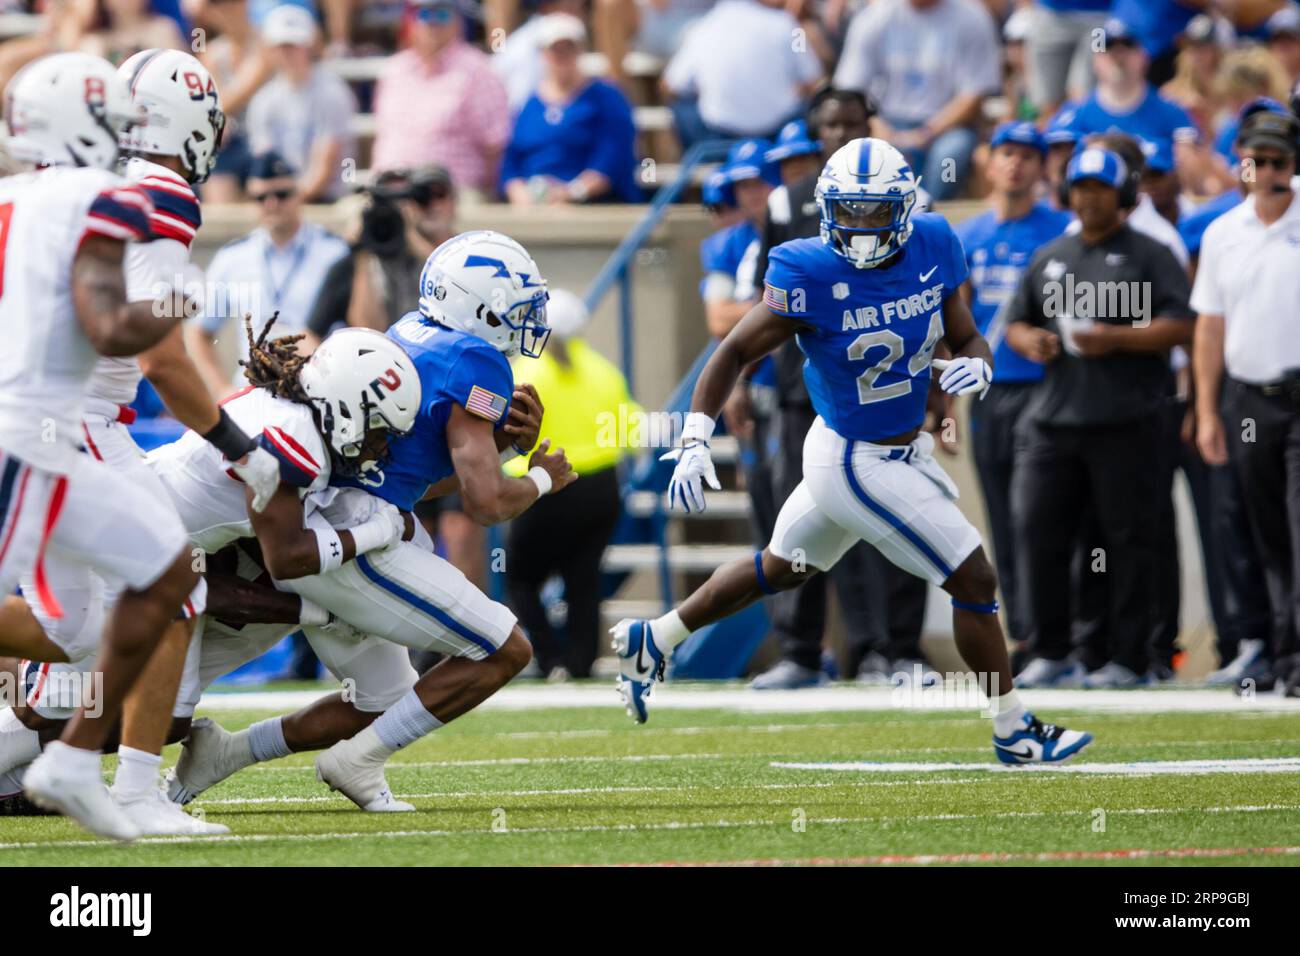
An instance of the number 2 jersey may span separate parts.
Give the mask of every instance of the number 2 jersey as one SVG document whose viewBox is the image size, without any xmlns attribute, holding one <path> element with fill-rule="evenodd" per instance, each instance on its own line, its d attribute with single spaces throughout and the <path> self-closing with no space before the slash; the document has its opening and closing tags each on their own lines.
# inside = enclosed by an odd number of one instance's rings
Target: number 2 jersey
<svg viewBox="0 0 1300 956">
<path fill-rule="evenodd" d="M 796 239 L 772 249 L 765 278 L 764 304 L 774 313 L 792 318 L 804 326 L 795 339 L 805 355 L 804 377 L 815 412 L 841 437 L 874 442 L 908 432 L 923 423 L 933 350 L 944 333 L 943 304 L 967 280 L 967 266 L 961 243 L 947 220 L 935 213 L 912 216 L 913 232 L 897 260 L 887 268 L 859 269 L 817 238 Z"/>
<path fill-rule="evenodd" d="M 143 190 L 114 173 L 97 169 L 57 167 L 0 178 L 0 327 L 5 331 L 0 356 L 0 447 L 33 465 L 54 472 L 69 472 L 79 451 L 82 433 L 80 423 L 86 386 L 99 357 L 78 321 L 72 294 L 72 265 L 84 239 L 97 236 L 129 242 L 148 240 L 153 206 Z"/>
<path fill-rule="evenodd" d="M 361 479 L 337 478 L 334 484 L 362 488 L 404 510 L 411 511 L 430 486 L 455 472 L 446 437 L 446 426 L 453 407 L 459 405 L 471 414 L 497 426 L 505 422 L 513 390 L 513 373 L 507 358 L 483 338 L 432 322 L 417 312 L 410 312 L 390 328 L 387 334 L 409 354 L 419 374 L 422 391 L 422 405 L 410 435 L 391 440 L 389 460 Z"/>
</svg>

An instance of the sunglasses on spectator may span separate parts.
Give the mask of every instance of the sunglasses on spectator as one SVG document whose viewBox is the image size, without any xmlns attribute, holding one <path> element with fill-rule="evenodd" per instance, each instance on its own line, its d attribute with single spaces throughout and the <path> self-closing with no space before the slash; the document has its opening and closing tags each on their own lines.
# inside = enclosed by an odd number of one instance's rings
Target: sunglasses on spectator
<svg viewBox="0 0 1300 956">
<path fill-rule="evenodd" d="M 434 6 L 421 5 L 415 8 L 414 16 L 417 21 L 428 24 L 445 25 L 452 22 L 454 14 L 454 8 L 446 5 Z"/>
<path fill-rule="evenodd" d="M 1291 168 L 1294 162 L 1294 157 L 1290 156 L 1277 156 L 1273 157 L 1261 156 L 1252 157 L 1246 156 L 1242 159 L 1256 167 L 1271 168 L 1280 171 L 1285 171 Z"/>
<path fill-rule="evenodd" d="M 280 201 L 285 201 L 295 194 L 294 188 L 282 188 L 280 189 L 267 190 L 256 194 L 250 193 L 249 198 L 256 203 L 263 204 L 269 199 L 273 197 Z"/>
</svg>

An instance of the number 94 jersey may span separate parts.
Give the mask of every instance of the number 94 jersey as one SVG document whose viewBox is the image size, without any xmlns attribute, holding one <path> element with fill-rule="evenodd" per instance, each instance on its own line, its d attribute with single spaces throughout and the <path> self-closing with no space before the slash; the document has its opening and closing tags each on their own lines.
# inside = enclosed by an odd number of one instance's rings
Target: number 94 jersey
<svg viewBox="0 0 1300 956">
<path fill-rule="evenodd" d="M 817 238 L 796 239 L 776 247 L 769 256 L 764 302 L 772 312 L 795 319 L 805 327 L 796 339 L 805 356 L 804 376 L 815 411 L 842 437 L 871 442 L 908 432 L 923 423 L 933 351 L 944 331 L 942 305 L 966 281 L 968 270 L 960 241 L 946 219 L 934 213 L 912 216 L 913 231 L 899 258 L 887 268 L 859 269 Z"/>
</svg>

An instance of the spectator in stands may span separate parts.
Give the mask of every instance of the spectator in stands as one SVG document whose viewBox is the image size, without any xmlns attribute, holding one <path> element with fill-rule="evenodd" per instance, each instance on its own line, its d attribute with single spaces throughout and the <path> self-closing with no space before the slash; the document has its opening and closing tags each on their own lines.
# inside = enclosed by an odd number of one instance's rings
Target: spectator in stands
<svg viewBox="0 0 1300 956">
<path fill-rule="evenodd" d="M 1247 47 L 1232 51 L 1225 57 L 1216 78 L 1216 86 L 1227 115 L 1214 141 L 1214 150 L 1224 161 L 1226 170 L 1234 170 L 1237 163 L 1235 148 L 1241 113 L 1252 103 L 1263 98 L 1280 107 L 1289 95 L 1291 84 L 1279 61 L 1266 49 L 1261 47 Z M 1224 178 L 1221 188 L 1228 188 L 1235 183 L 1235 173 Z"/>
<path fill-rule="evenodd" d="M 222 143 L 213 172 L 202 188 L 204 203 L 235 202 L 241 197 L 252 156 L 245 127 L 246 109 L 254 94 L 272 75 L 270 56 L 261 43 L 260 36 L 250 20 L 247 0 L 207 0 L 199 11 L 201 25 L 219 35 L 206 44 L 206 49 L 198 55 L 212 75 L 221 95 L 222 106 L 227 120 Z"/>
<path fill-rule="evenodd" d="M 582 21 L 564 12 L 545 16 L 536 34 L 543 52 L 544 72 L 540 84 L 519 113 L 503 159 L 501 174 L 502 193 L 514 205 L 598 202 L 634 202 L 641 198 L 636 180 L 635 131 L 630 104 L 619 89 L 607 81 L 586 77 L 578 61 L 587 39 Z"/>
<path fill-rule="evenodd" d="M 781 185 L 787 187 L 808 177 L 817 175 L 824 166 L 820 144 L 810 138 L 805 119 L 793 120 L 782 128 L 775 143 L 764 155 L 765 162 L 777 164 Z"/>
<path fill-rule="evenodd" d="M 1290 693 L 1300 695 L 1300 660 L 1297 655 L 1297 616 L 1300 611 L 1300 576 L 1294 560 L 1295 543 L 1300 539 L 1300 483 L 1291 464 L 1297 457 L 1300 414 L 1300 341 L 1291 318 L 1300 292 L 1300 272 L 1295 267 L 1300 239 L 1300 208 L 1293 185 L 1300 145 L 1300 122 L 1291 114 L 1262 110 L 1243 121 L 1236 146 L 1248 171 L 1248 199 L 1210 225 L 1204 236 L 1192 303 L 1198 314 L 1194 358 L 1197 389 L 1197 446 L 1212 467 L 1231 463 L 1240 481 L 1251 530 L 1264 565 L 1274 620 L 1273 660 Z"/>
<path fill-rule="evenodd" d="M 505 85 L 511 114 L 517 115 L 539 84 L 543 73 L 542 48 L 539 42 L 539 30 L 550 14 L 562 13 L 581 18 L 585 4 L 582 0 L 532 0 L 524 5 L 534 10 L 529 18 L 517 28 L 509 31 L 491 59 L 492 66 Z"/>
<path fill-rule="evenodd" d="M 553 680 L 589 677 L 600 644 L 601 560 L 622 511 L 617 466 L 626 452 L 607 423 L 627 420 L 640 412 L 622 373 L 581 337 L 590 317 L 581 298 L 564 289 L 551 289 L 547 315 L 553 333 L 540 360 L 518 359 L 515 374 L 532 385 L 547 405 L 539 439 L 563 450 L 583 479 L 554 494 L 547 495 L 510 523 L 506 572 L 509 601 L 531 641 L 541 670 Z M 567 641 L 559 641 L 540 596 L 546 581 L 557 574 L 563 580 Z M 526 455 L 507 464 L 507 472 L 522 476 L 527 470 Z"/>
<path fill-rule="evenodd" d="M 1200 9 L 1216 6 L 1199 0 L 1114 0 L 1109 13 L 1127 24 L 1148 58 L 1149 64 L 1147 78 L 1152 85 L 1160 88 L 1173 77 L 1178 53 L 1177 39 Z"/>
<path fill-rule="evenodd" d="M 862 90 L 876 96 L 881 106 L 875 133 L 903 151 L 936 201 L 957 196 L 966 184 L 985 97 L 998 91 L 1001 81 L 1001 57 L 997 31 L 989 12 L 976 0 L 878 0 L 853 17 L 835 78 L 836 87 Z"/>
<path fill-rule="evenodd" d="M 1068 98 L 1080 98 L 1093 86 L 1093 67 L 1094 31 L 1103 24 L 1112 0 L 1037 0 L 1032 8 L 1034 20 L 1027 37 L 1028 72 L 1031 96 L 1041 115 L 1051 115 Z"/>
<path fill-rule="evenodd" d="M 1197 134 L 1195 123 L 1184 109 L 1162 95 L 1145 79 L 1149 58 L 1127 24 L 1115 18 L 1105 21 L 1102 49 L 1093 55 L 1097 79 L 1096 88 L 1081 102 L 1066 104 L 1054 119 L 1055 123 L 1069 127 L 1081 136 L 1117 129 L 1145 140 L 1173 142 L 1180 140 L 1195 141 Z"/>
<path fill-rule="evenodd" d="M 1008 105 L 1007 120 L 1033 120 L 1039 117 L 1040 111 L 1031 94 L 1027 60 L 1026 41 L 1033 27 L 1034 14 L 1029 8 L 1023 7 L 1016 10 L 1006 21 L 1002 28 L 1003 52 L 1003 64 L 1002 95 Z"/>
<path fill-rule="evenodd" d="M 1037 384 L 1043 378 L 1044 366 L 1015 352 L 1006 342 L 1006 329 L 1002 315 L 1005 304 L 1013 297 L 1024 271 L 1040 247 L 1062 235 L 1071 218 L 1068 213 L 1051 207 L 1036 196 L 1049 148 L 1039 129 L 1029 121 L 1003 123 L 992 135 L 986 176 L 991 188 L 987 211 L 956 226 L 967 258 L 970 278 L 963 291 L 982 333 L 994 350 L 994 380 L 983 401 L 972 403 L 970 428 L 973 456 L 988 519 L 1008 623 L 1007 636 L 1017 647 L 1028 640 L 1022 596 L 1018 593 L 1011 489 L 1016 463 L 1014 434 Z M 1016 681 L 1026 687 L 1058 675 L 1022 672 Z"/>
<path fill-rule="evenodd" d="M 155 12 L 149 0 L 95 0 L 93 7 L 95 12 L 79 45 L 81 51 L 103 57 L 116 65 L 138 52 L 155 47 L 188 49 L 188 45 L 176 20 L 164 14 Z"/>
<path fill-rule="evenodd" d="M 467 43 L 462 36 L 462 18 L 454 0 L 414 0 L 409 48 L 390 57 L 376 85 L 374 104 L 376 130 L 372 166 L 379 171 L 435 164 L 447 169 L 457 190 L 477 190 L 488 196 L 494 192 L 502 151 L 510 133 L 510 115 L 504 86 L 493 70 L 488 55 Z"/>
<path fill-rule="evenodd" d="M 1182 192 L 1180 181 L 1175 171 L 1172 147 L 1168 144 L 1143 142 L 1142 147 L 1146 161 L 1141 174 L 1140 192 L 1148 197 L 1155 210 L 1175 228 L 1183 216 L 1196 208 Z"/>
<path fill-rule="evenodd" d="M 265 153 L 251 159 L 247 192 L 258 208 L 258 227 L 245 236 L 225 245 L 217 252 L 207 270 L 207 291 L 203 317 L 186 325 L 188 349 L 213 396 L 221 399 L 239 387 L 230 369 L 221 362 L 214 343 L 234 319 L 232 333 L 239 344 L 241 357 L 247 358 L 247 339 L 243 325 L 244 315 L 250 315 L 256 334 L 273 315 L 277 316 L 273 335 L 287 335 L 304 331 L 329 269 L 348 252 L 347 243 L 318 225 L 302 220 L 298 172 L 276 153 Z"/>
<path fill-rule="evenodd" d="M 1267 23 L 1268 48 L 1286 72 L 1290 86 L 1300 81 L 1300 7 L 1290 6 L 1274 14 Z"/>
<path fill-rule="evenodd" d="M 1221 99 L 1215 82 L 1222 59 L 1224 47 L 1216 19 L 1204 13 L 1190 20 L 1178 41 L 1179 47 L 1173 78 L 1161 87 L 1161 94 L 1183 107 L 1193 118 L 1204 140 L 1211 138 L 1222 107 Z"/>
<path fill-rule="evenodd" d="M 356 111 L 356 100 L 346 82 L 314 60 L 320 34 L 313 16 L 300 6 L 286 4 L 270 10 L 261 26 L 262 39 L 268 50 L 276 75 L 256 92 L 249 103 L 246 119 L 249 148 L 255 154 L 274 151 L 299 171 L 299 195 L 307 202 L 332 201 L 348 189 L 343 176 L 344 160 L 356 160 L 356 149 L 350 126 Z"/>
<path fill-rule="evenodd" d="M 1191 341 L 1187 277 L 1167 249 L 1124 223 L 1121 195 L 1136 185 L 1122 159 L 1112 151 L 1090 146 L 1072 158 L 1067 176 L 1072 207 L 1083 226 L 1080 234 L 1063 236 L 1041 248 L 1009 303 L 1007 341 L 1021 356 L 1047 365 L 1043 382 L 1036 388 L 1017 434 L 1017 466 L 1012 486 L 1019 581 L 1033 655 L 1059 665 L 1070 652 L 1071 566 L 1081 514 L 1091 506 L 1103 534 L 1103 552 L 1091 561 L 1104 560 L 1110 595 L 1110 662 L 1084 679 L 1091 686 L 1132 686 L 1147 673 L 1153 620 L 1150 602 L 1154 565 L 1155 520 L 1162 492 L 1146 457 L 1159 434 L 1159 410 L 1168 382 L 1168 348 Z M 1096 295 L 1114 283 L 1128 291 L 1128 299 Z"/>
<path fill-rule="evenodd" d="M 1068 189 L 1065 184 L 1065 173 L 1069 162 L 1080 140 L 1079 134 L 1072 128 L 1053 119 L 1044 129 L 1044 138 L 1047 148 L 1047 152 L 1044 165 L 1044 178 L 1046 189 L 1046 200 L 1057 209 L 1069 210 Z"/>
<path fill-rule="evenodd" d="M 709 11 L 713 0 L 594 0 L 592 19 L 596 49 L 607 57 L 611 77 L 625 85 L 629 82 L 623 65 L 630 47 L 666 62 L 682 47 L 689 28 Z"/>
<path fill-rule="evenodd" d="M 815 54 L 794 42 L 798 22 L 782 8 L 782 0 L 721 0 L 689 30 L 682 44 L 665 69 L 662 82 L 671 103 L 678 136 L 684 148 L 706 139 L 772 138 L 783 124 L 798 115 L 803 100 L 816 86 L 823 72 Z"/>
</svg>

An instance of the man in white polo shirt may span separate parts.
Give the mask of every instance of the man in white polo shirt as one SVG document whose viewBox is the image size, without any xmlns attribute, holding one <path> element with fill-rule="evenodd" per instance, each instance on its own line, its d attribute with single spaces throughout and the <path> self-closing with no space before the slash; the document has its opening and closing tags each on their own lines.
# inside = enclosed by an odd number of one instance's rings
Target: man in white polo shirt
<svg viewBox="0 0 1300 956">
<path fill-rule="evenodd" d="M 1297 652 L 1296 637 L 1300 611 L 1300 568 L 1292 558 L 1300 541 L 1300 338 L 1294 317 L 1300 297 L 1300 207 L 1293 184 L 1300 141 L 1300 122 L 1292 115 L 1265 111 L 1245 120 L 1236 142 L 1249 195 L 1245 201 L 1213 222 L 1205 232 L 1191 304 L 1198 315 L 1194 344 L 1194 368 L 1197 391 L 1197 445 L 1207 464 L 1221 465 L 1231 461 L 1240 479 L 1252 530 L 1265 570 L 1274 620 L 1274 674 L 1287 682 L 1289 693 L 1300 694 L 1300 668 L 1281 662 Z"/>
</svg>

